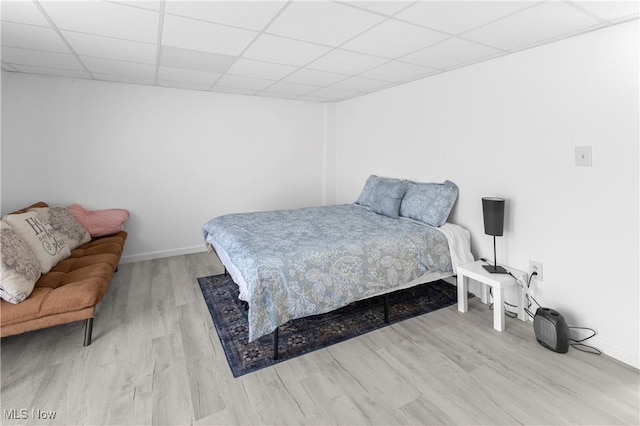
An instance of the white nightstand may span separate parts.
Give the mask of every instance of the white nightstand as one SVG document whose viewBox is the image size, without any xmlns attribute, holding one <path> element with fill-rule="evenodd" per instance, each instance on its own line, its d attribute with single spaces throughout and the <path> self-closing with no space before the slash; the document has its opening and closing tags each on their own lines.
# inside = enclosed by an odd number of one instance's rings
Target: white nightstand
<svg viewBox="0 0 640 426">
<path fill-rule="evenodd" d="M 482 266 L 488 264 L 483 261 L 476 261 L 476 262 L 465 264 L 457 267 L 457 282 L 458 310 L 463 313 L 468 311 L 468 302 L 467 298 L 468 284 L 469 279 L 477 281 L 483 284 L 481 301 L 487 304 L 489 300 L 488 293 L 488 287 L 492 287 L 494 301 L 493 308 L 494 328 L 501 332 L 505 330 L 504 299 L 504 288 L 509 287 L 514 285 L 518 286 L 518 318 L 523 321 L 526 321 L 524 302 L 525 296 L 524 290 L 520 287 L 512 276 L 507 274 L 492 274 L 485 270 Z M 503 266 L 515 276 L 526 280 L 527 273 L 504 265 Z"/>
</svg>

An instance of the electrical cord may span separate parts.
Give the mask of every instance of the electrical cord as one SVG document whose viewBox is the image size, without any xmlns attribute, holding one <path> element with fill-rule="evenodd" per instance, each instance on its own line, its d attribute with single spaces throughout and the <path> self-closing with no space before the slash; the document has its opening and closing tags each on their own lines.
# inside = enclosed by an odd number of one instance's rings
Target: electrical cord
<svg viewBox="0 0 640 426">
<path fill-rule="evenodd" d="M 514 275 L 509 271 L 506 272 L 513 277 L 523 290 L 525 290 L 525 296 L 527 305 L 524 309 L 525 313 L 532 319 L 534 318 L 534 314 L 532 314 L 530 309 L 532 305 L 531 300 L 533 300 L 539 307 L 541 306 L 529 292 L 528 289 L 530 288 L 532 277 L 538 274 L 534 271 L 529 277 L 528 281 L 525 285 L 521 282 L 521 278 Z M 526 284 L 526 290 L 525 286 Z"/>
<path fill-rule="evenodd" d="M 595 336 L 596 332 L 594 329 L 587 327 L 569 326 L 569 329 L 589 330 L 593 333 L 588 336 L 578 340 L 570 338 L 571 343 L 570 344 L 573 348 L 579 350 L 583 352 L 592 354 L 597 355 L 602 355 L 602 352 L 598 349 L 592 346 L 582 343 L 583 342 Z"/>
<path fill-rule="evenodd" d="M 586 327 L 568 326 L 569 329 L 573 329 L 588 330 L 592 332 L 592 334 L 584 338 L 578 340 L 570 338 L 571 343 L 569 344 L 575 349 L 587 353 L 598 355 L 603 354 L 600 350 L 583 342 L 595 336 L 596 332 L 594 329 Z M 535 317 L 531 312 L 531 299 L 539 307 L 543 306 L 526 290 L 527 307 L 525 311 L 532 319 Z M 529 277 L 529 279 L 526 285 L 528 290 L 530 286 L 533 277 L 538 273 L 534 271 Z M 515 278 L 519 285 L 524 289 L 524 287 L 519 278 L 514 276 L 509 270 L 508 274 Z"/>
<path fill-rule="evenodd" d="M 514 308 L 518 308 L 518 306 L 505 302 L 504 303 L 505 311 L 505 315 L 511 318 L 515 318 L 519 315 L 517 313 L 512 311 L 507 308 L 509 307 Z M 484 258 L 480 258 L 480 260 L 481 260 L 490 265 L 492 265 L 491 264 L 488 259 Z M 489 289 L 491 298 L 493 299 L 493 297 L 492 288 Z M 489 308 L 491 310 L 493 310 L 493 302 L 491 302 Z M 512 276 L 513 276 L 509 271 L 508 273 Z"/>
<path fill-rule="evenodd" d="M 516 308 L 519 306 L 511 304 L 507 302 L 504 302 L 505 310 L 505 315 L 511 318 L 516 318 L 518 314 L 506 308 L 510 307 L 512 308 Z M 490 288 L 489 291 L 490 293 L 490 297 L 493 298 L 492 288 Z M 489 307 L 490 310 L 493 310 L 493 302 L 492 302 Z"/>
<path fill-rule="evenodd" d="M 584 330 L 588 330 L 592 332 L 592 334 L 584 338 L 578 340 L 570 338 L 570 346 L 577 350 L 596 355 L 602 355 L 602 352 L 598 349 L 583 342 L 595 336 L 597 332 L 593 329 L 588 327 L 568 326 L 569 329 Z M 514 278 L 518 284 L 525 292 L 527 306 L 523 310 L 534 320 L 535 315 L 531 313 L 532 299 L 539 308 L 543 306 L 530 294 L 528 290 L 530 287 L 533 276 L 539 275 L 535 271 L 531 273 L 526 284 L 521 283 L 521 278 L 516 276 L 507 270 L 507 274 Z M 517 308 L 517 306 L 505 302 L 505 314 L 510 317 L 513 318 L 517 317 L 517 313 L 510 311 L 506 308 L 507 306 Z M 487 264 L 491 263 L 485 258 L 479 258 Z M 490 294 L 493 299 L 492 288 L 490 288 Z M 489 309 L 493 309 L 493 304 L 492 302 Z"/>
</svg>

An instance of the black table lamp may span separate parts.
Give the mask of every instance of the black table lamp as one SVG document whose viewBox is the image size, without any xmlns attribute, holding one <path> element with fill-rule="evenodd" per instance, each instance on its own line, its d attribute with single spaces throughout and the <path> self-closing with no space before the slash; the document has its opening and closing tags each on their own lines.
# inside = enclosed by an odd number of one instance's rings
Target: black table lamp
<svg viewBox="0 0 640 426">
<path fill-rule="evenodd" d="M 494 197 L 483 197 L 482 200 L 485 234 L 493 236 L 494 254 L 494 265 L 482 265 L 489 273 L 495 273 L 506 274 L 507 272 L 505 268 L 497 265 L 495 236 L 503 236 L 504 216 L 505 199 Z"/>
</svg>

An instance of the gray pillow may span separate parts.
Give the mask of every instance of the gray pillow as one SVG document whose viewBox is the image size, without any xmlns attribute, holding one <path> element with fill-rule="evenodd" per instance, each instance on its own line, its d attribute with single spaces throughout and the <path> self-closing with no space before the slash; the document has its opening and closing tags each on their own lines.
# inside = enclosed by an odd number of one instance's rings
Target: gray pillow
<svg viewBox="0 0 640 426">
<path fill-rule="evenodd" d="M 370 175 L 366 181 L 362 191 L 359 197 L 355 203 L 366 207 L 370 207 L 374 196 L 374 192 L 379 181 L 397 183 L 404 181 L 399 179 L 394 178 L 380 177 L 376 175 Z"/>
<path fill-rule="evenodd" d="M 459 191 L 457 186 L 452 182 L 448 180 L 441 184 L 435 183 L 419 183 L 409 182 L 407 190 L 400 206 L 400 216 L 406 217 L 421 221 L 432 226 L 439 227 L 445 224 L 458 196 Z"/>
<path fill-rule="evenodd" d="M 407 189 L 407 182 L 403 181 L 379 180 L 374 190 L 370 208 L 373 212 L 393 218 L 399 218 L 399 213 L 400 205 Z"/>
</svg>

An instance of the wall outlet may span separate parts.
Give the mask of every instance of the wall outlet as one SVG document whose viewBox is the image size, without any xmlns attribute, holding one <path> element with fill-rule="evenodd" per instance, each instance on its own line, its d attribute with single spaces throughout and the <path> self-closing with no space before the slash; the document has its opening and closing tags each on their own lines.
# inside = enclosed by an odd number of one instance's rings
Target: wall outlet
<svg viewBox="0 0 640 426">
<path fill-rule="evenodd" d="M 543 266 L 541 262 L 537 262 L 532 260 L 530 260 L 529 265 L 529 273 L 530 277 L 535 271 L 538 274 L 533 278 L 539 281 L 543 281 Z"/>
</svg>

